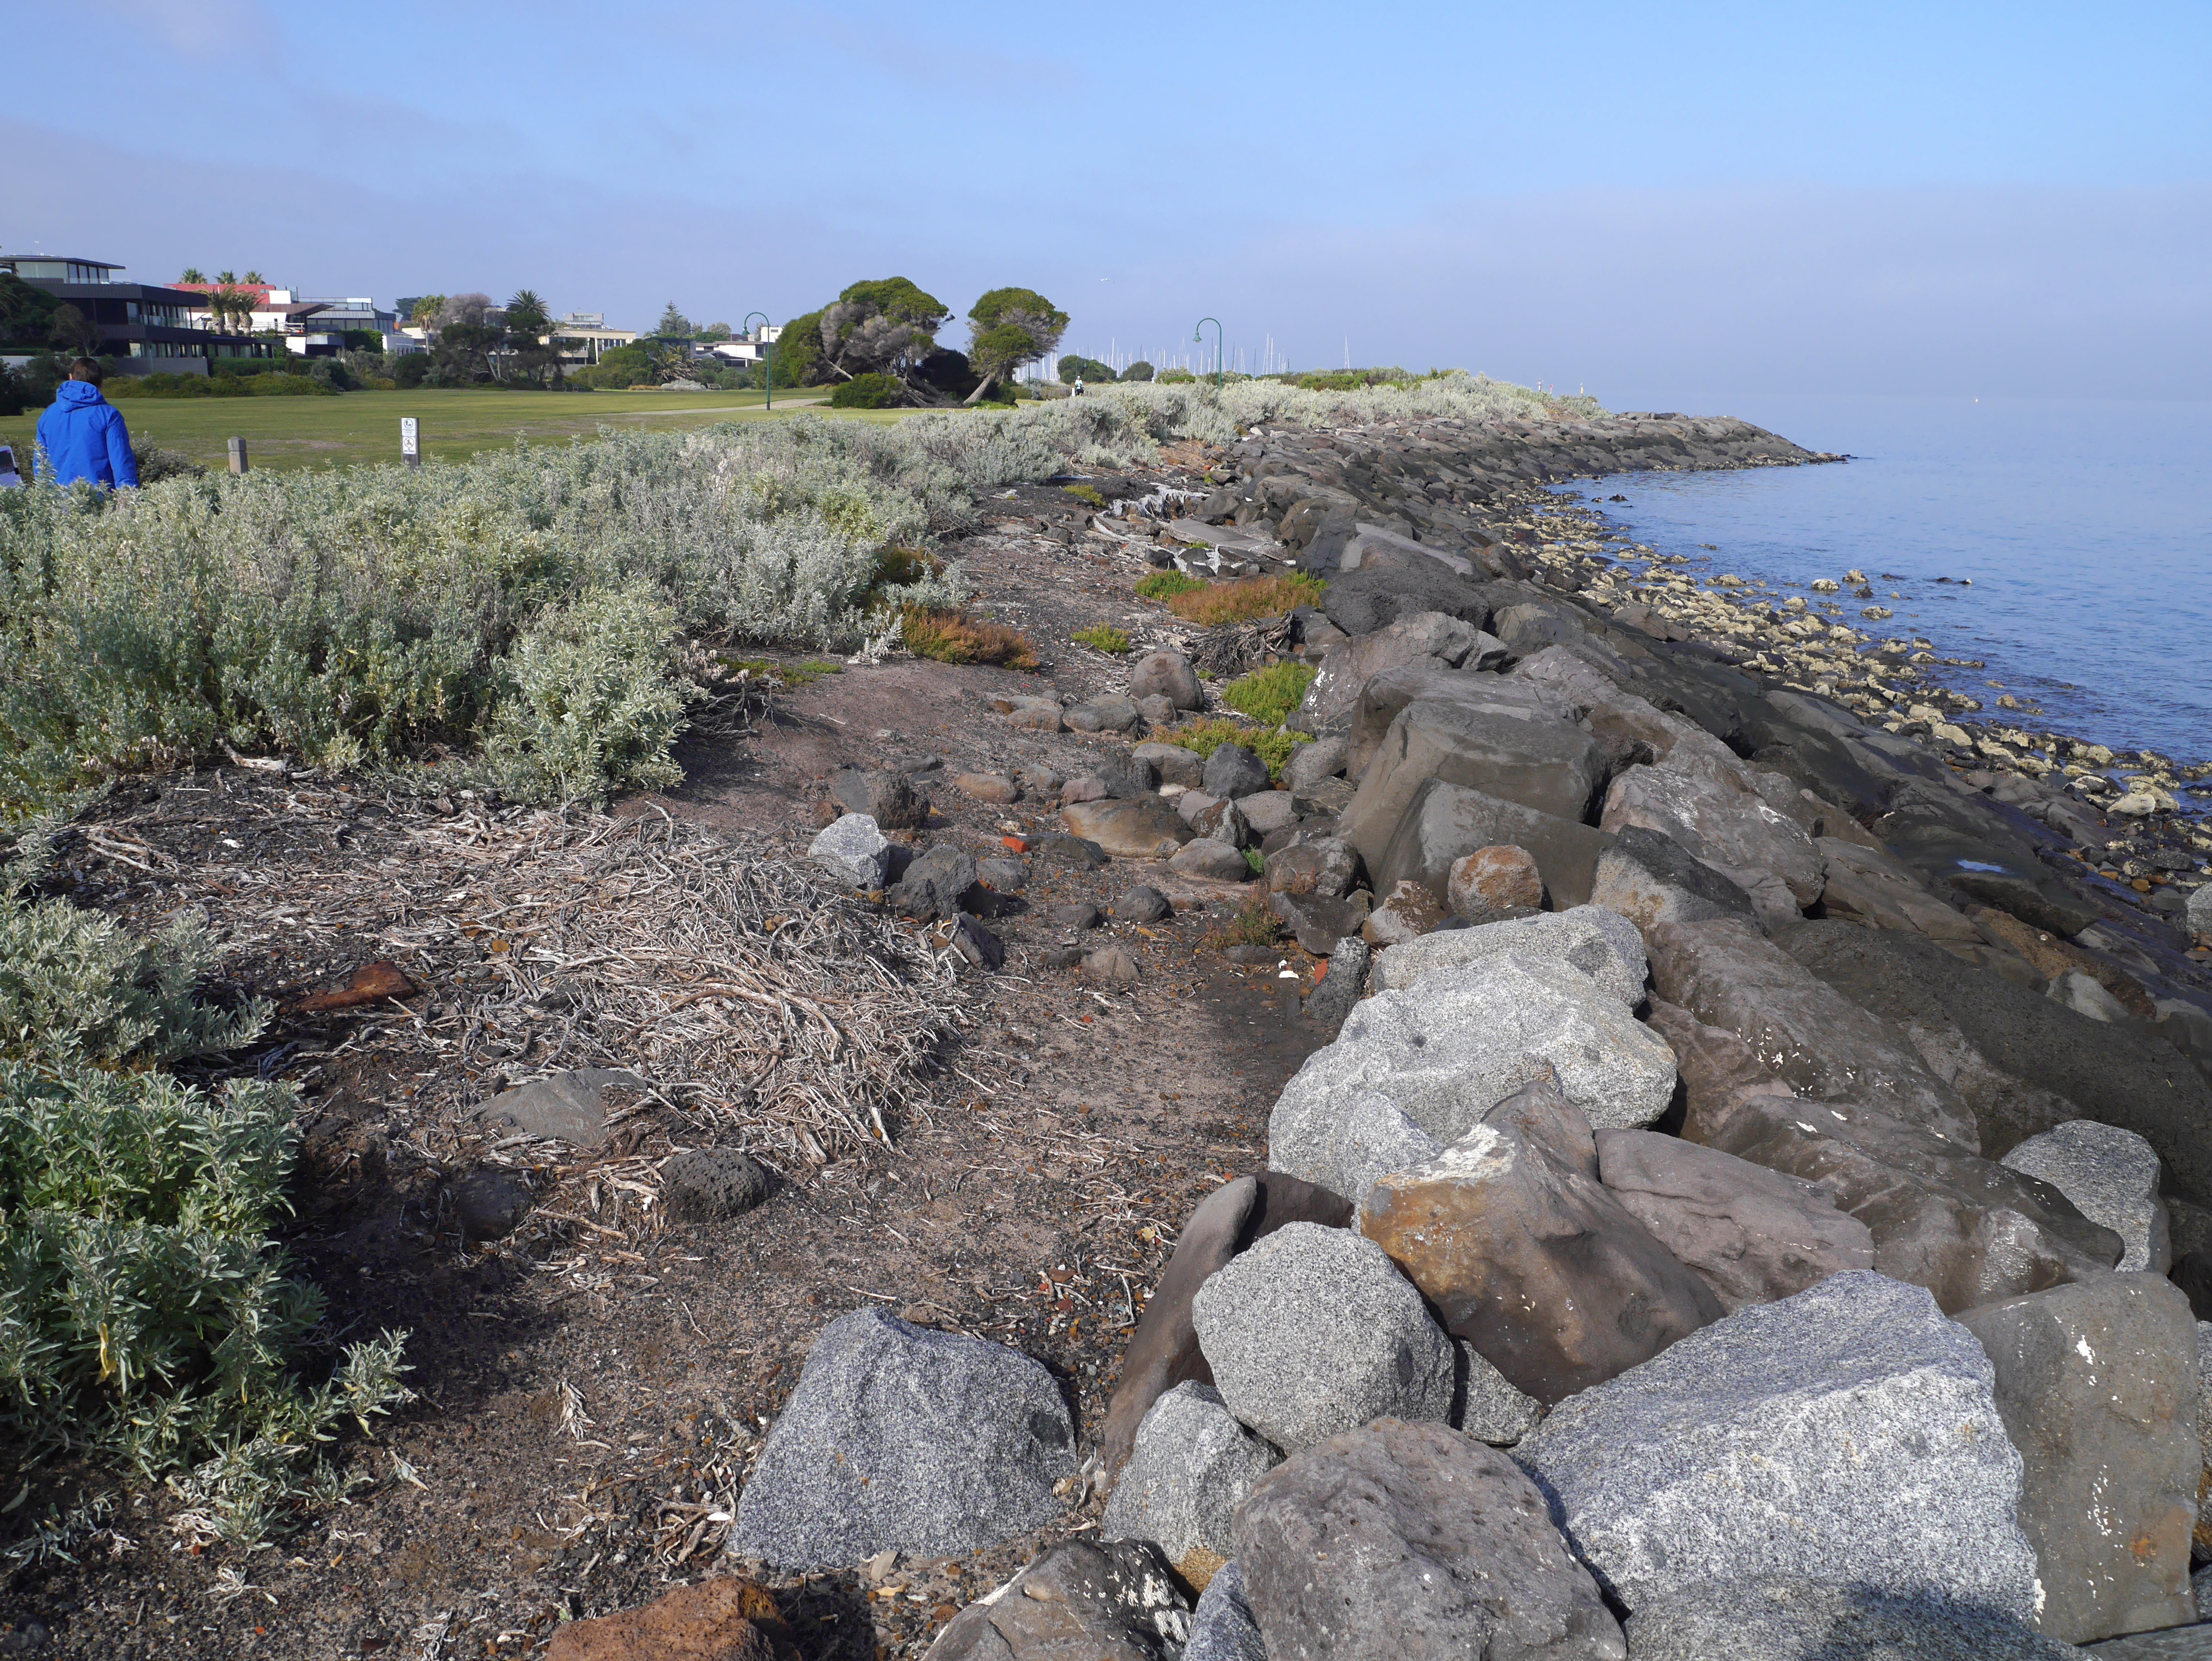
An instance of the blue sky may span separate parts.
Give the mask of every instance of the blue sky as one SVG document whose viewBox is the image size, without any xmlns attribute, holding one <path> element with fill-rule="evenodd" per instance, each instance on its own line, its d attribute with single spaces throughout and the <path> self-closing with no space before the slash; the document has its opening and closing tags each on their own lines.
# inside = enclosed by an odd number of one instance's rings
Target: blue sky
<svg viewBox="0 0 2212 1661">
<path fill-rule="evenodd" d="M 1249 362 L 1272 344 L 1291 364 L 1452 364 L 1594 392 L 1617 407 L 1708 407 L 1725 395 L 1850 392 L 2202 397 L 2212 361 L 2212 7 L 1629 5 L 991 4 L 265 6 L 256 0 L 95 0 L 12 16 L 12 56 L 63 64 L 98 42 L 99 73 L 12 77 L 0 119 L 0 245 L 124 260 L 143 278 L 229 265 L 326 294 L 538 289 L 554 304 L 644 325 L 671 299 L 703 320 L 810 310 L 855 277 L 908 275 L 958 310 L 1002 283 L 1038 287 L 1073 315 L 1068 350 L 1179 348 L 1200 313 L 1219 316 Z"/>
</svg>

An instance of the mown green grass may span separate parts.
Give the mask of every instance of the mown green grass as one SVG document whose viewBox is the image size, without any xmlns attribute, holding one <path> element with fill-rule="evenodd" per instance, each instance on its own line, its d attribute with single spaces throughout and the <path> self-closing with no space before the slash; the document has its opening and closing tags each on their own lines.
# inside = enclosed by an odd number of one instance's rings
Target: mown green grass
<svg viewBox="0 0 2212 1661">
<path fill-rule="evenodd" d="M 772 418 L 759 392 L 539 392 L 473 388 L 351 392 L 337 397 L 279 399 L 117 399 L 135 440 L 152 441 L 211 467 L 225 466 L 228 437 L 245 437 L 252 467 L 284 469 L 398 460 L 399 421 L 405 415 L 420 420 L 425 456 L 453 461 L 511 444 L 519 434 L 536 441 L 593 436 L 600 426 L 648 431 L 679 430 L 733 420 Z M 0 441 L 13 444 L 27 458 L 38 415 L 0 418 Z M 813 391 L 777 394 L 773 417 L 803 409 L 830 414 Z M 839 418 L 896 419 L 908 411 L 836 411 Z"/>
</svg>

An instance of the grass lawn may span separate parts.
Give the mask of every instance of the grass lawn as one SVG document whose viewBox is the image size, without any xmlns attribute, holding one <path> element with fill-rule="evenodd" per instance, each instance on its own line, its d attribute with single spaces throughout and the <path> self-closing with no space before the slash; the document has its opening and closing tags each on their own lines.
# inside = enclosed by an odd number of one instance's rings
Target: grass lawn
<svg viewBox="0 0 2212 1661">
<path fill-rule="evenodd" d="M 830 411 L 823 388 L 778 392 L 772 417 L 760 392 L 540 392 L 472 388 L 350 392 L 337 396 L 171 399 L 143 398 L 116 400 L 135 438 L 151 440 L 212 467 L 225 465 L 228 437 L 246 437 L 252 466 L 282 468 L 398 461 L 401 416 L 419 419 L 425 455 L 453 460 L 511 442 L 519 433 L 537 442 L 592 436 L 599 426 L 666 429 L 704 426 L 736 419 L 781 418 L 787 409 L 880 420 L 896 418 L 905 411 Z M 0 419 L 0 441 L 15 445 L 19 459 L 28 459 L 36 413 Z"/>
</svg>

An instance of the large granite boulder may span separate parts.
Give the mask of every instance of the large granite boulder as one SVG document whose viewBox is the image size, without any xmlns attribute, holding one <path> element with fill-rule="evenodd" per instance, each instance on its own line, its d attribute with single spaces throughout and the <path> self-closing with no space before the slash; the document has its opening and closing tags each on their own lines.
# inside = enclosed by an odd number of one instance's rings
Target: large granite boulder
<svg viewBox="0 0 2212 1661">
<path fill-rule="evenodd" d="M 1929 1596 L 1904 1596 L 1790 1577 L 1739 1579 L 1668 1589 L 1639 1608 L 1625 1626 L 1634 1661 L 2079 1661 L 2084 1652 L 2040 1633 L 2015 1616 L 1973 1602 Z"/>
<path fill-rule="evenodd" d="M 1330 1142 L 1328 1165 L 1322 1183 L 1357 1203 L 1377 1179 L 1425 1163 L 1443 1153 L 1443 1145 L 1401 1111 L 1388 1097 L 1370 1089 L 1353 1094 Z"/>
<path fill-rule="evenodd" d="M 1378 1178 L 1363 1198 L 1360 1225 L 1431 1301 L 1451 1334 L 1469 1342 L 1515 1389 L 1547 1406 L 1636 1366 L 1724 1312 L 1705 1282 L 1672 1256 L 1599 1180 L 1599 1159 L 1587 1120 L 1544 1080 L 1507 1099 L 1431 1161 Z"/>
<path fill-rule="evenodd" d="M 1245 1594 L 1241 1569 L 1232 1561 L 1216 1573 L 1204 1589 L 1192 1615 L 1190 1638 L 1181 1661 L 1268 1661 L 1265 1642 Z"/>
<path fill-rule="evenodd" d="M 1415 881 L 1429 891 L 1440 905 L 1450 906 L 1450 875 L 1462 859 L 1486 847 L 1508 842 L 1526 849 L 1536 864 L 1542 887 L 1557 907 L 1574 907 L 1589 902 L 1600 861 L 1613 840 L 1601 830 L 1474 790 L 1432 780 L 1422 784 L 1394 827 L 1378 822 L 1371 827 L 1381 839 L 1376 854 L 1359 849 L 1382 893 L 1401 881 Z"/>
<path fill-rule="evenodd" d="M 1200 1287 L 1239 1252 L 1289 1223 L 1304 1221 L 1341 1229 L 1355 1219 L 1354 1207 L 1340 1195 L 1275 1170 L 1234 1179 L 1209 1194 L 1183 1222 L 1172 1255 L 1123 1354 L 1121 1378 L 1109 1404 L 1101 1438 L 1101 1474 L 1110 1483 L 1129 1459 L 1143 1420 L 1159 1397 L 1183 1380 L 1213 1384 L 1193 1321 L 1192 1303 Z"/>
<path fill-rule="evenodd" d="M 1075 1469 L 1073 1424 L 1052 1376 L 1033 1360 L 981 1339 L 921 1329 L 871 1307 L 840 1317 L 819 1334 L 738 1504 L 732 1548 L 742 1555 L 794 1570 L 851 1566 L 887 1549 L 927 1556 L 966 1553 L 1032 1530 L 1063 1513 L 1053 1488 Z"/>
<path fill-rule="evenodd" d="M 1789 1297 L 1836 1273 L 1875 1268 L 1874 1238 L 1864 1223 L 1838 1209 L 1831 1193 L 1809 1183 L 1698 1144 L 1645 1130 L 1604 1130 L 1595 1135 L 1601 1181 L 1672 1255 L 1702 1277 L 1727 1311 Z"/>
<path fill-rule="evenodd" d="M 1340 1434 L 1286 1461 L 1255 1488 L 1237 1520 L 1236 1558 L 1249 1605 L 1273 1661 L 1401 1661 L 1408 1656 L 1622 1661 L 1628 1649 L 1590 1574 L 1571 1557 L 1547 1516 L 1545 1498 L 1510 1458 L 1446 1427 L 1383 1419 Z"/>
<path fill-rule="evenodd" d="M 1411 989 L 1432 975 L 1507 953 L 1528 955 L 1563 964 L 1580 970 L 1632 1012 L 1644 1003 L 1648 966 L 1644 944 L 1634 927 L 1617 913 L 1595 905 L 1430 934 L 1383 952 L 1374 964 L 1374 984 L 1379 990 Z"/>
<path fill-rule="evenodd" d="M 1646 931 L 1655 989 L 1660 998 L 1690 1011 L 1699 1021 L 1737 1033 L 1793 1090 L 1814 1100 L 1850 1102 L 1915 1123 L 1972 1153 L 1980 1151 L 1972 1113 L 1954 1092 L 1930 1074 L 1902 1032 L 1841 995 L 1747 923 L 1721 917 L 1697 923 L 1658 923 Z"/>
<path fill-rule="evenodd" d="M 1213 1387 L 1187 1381 L 1158 1398 L 1140 1425 L 1133 1452 L 1113 1492 L 1102 1522 L 1102 1538 L 1153 1541 L 1187 1582 L 1202 1591 L 1231 1555 L 1231 1532 L 1235 1512 L 1256 1482 L 1281 1460 L 1282 1453 L 1239 1423 Z"/>
<path fill-rule="evenodd" d="M 2135 1025 L 2116 1026 L 2082 1016 L 1992 971 L 1964 964 L 1936 945 L 1901 932 L 1808 922 L 1781 932 L 1777 944 L 1845 998 L 1902 1029 L 1932 1070 L 1969 1104 L 1982 1129 L 1984 1152 L 1999 1156 L 2023 1139 L 2068 1119 L 2087 1118 L 2135 1131 L 2152 1145 L 2185 1196 L 2212 1202 L 2212 1085 L 2166 1041 Z"/>
<path fill-rule="evenodd" d="M 1553 1516 L 1578 1555 L 1632 1613 L 1689 1586 L 1766 1577 L 1979 1605 L 2024 1619 L 2035 1609 L 2036 1558 L 2016 1519 L 2022 1469 L 1996 1403 L 1993 1368 L 1972 1334 L 1943 1317 L 1927 1292 L 1871 1273 L 1841 1274 L 1779 1303 L 1747 1307 L 1686 1338 L 1644 1365 L 1560 1404 L 1514 1452 L 1552 1500 Z"/>
<path fill-rule="evenodd" d="M 2084 1119 L 2068 1121 L 2018 1144 L 2001 1160 L 2007 1167 L 2040 1179 L 2057 1189 L 2085 1217 L 2119 1234 L 2126 1244 L 2118 1268 L 2124 1272 L 2146 1270 L 2163 1275 L 2172 1265 L 2166 1208 L 2159 1196 L 2160 1159 L 2148 1143 L 2134 1132 Z"/>
<path fill-rule="evenodd" d="M 1979 1340 L 1995 1368 L 1996 1407 L 2025 1465 L 2019 1520 L 2039 1563 L 2039 1630 L 2076 1643 L 2192 1621 L 2197 1617 L 2189 1574 L 2202 1459 L 2196 1424 L 2198 1395 L 2196 1326 L 2185 1294 L 2160 1275 L 2123 1273 L 1965 1311 L 1956 1318 Z"/>
<path fill-rule="evenodd" d="M 1103 1542 L 1078 1537 L 1053 1546 L 1002 1586 L 953 1617 L 927 1652 L 930 1661 L 1180 1661 L 1191 1627 L 1191 1609 L 1158 1548 L 1149 1542 L 1129 1540 Z"/>
<path fill-rule="evenodd" d="M 1674 1082 L 1674 1056 L 1664 1041 L 1578 970 L 1545 959 L 1509 955 L 1490 958 L 1425 979 L 1413 990 L 1380 992 L 1348 1013 L 1334 1043 L 1311 1056 L 1280 1094 L 1268 1124 L 1272 1161 L 1311 1181 L 1326 1182 L 1336 1168 L 1331 1151 L 1354 1097 L 1364 1089 L 1378 1092 L 1441 1143 L 1456 1141 L 1491 1107 L 1536 1078 L 1551 1076 L 1590 1123 L 1613 1128 L 1641 1127 L 1660 1117 L 1671 1102 Z"/>
<path fill-rule="evenodd" d="M 1420 1295 L 1378 1246 L 1350 1231 L 1299 1222 L 1277 1231 L 1233 1259 L 1200 1287 L 1192 1305 L 1194 1323 L 1216 1388 L 1236 1417 L 1285 1451 L 1308 1447 L 1381 1415 L 1444 1422 L 1455 1402 L 1455 1361 L 1451 1345 L 1425 1309 Z"/>
</svg>

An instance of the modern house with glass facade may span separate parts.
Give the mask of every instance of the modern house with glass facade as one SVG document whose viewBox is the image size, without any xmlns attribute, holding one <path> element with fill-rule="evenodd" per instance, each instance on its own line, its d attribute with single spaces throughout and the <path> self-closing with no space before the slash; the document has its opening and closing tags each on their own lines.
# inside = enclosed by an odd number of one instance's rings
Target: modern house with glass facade
<svg viewBox="0 0 2212 1661">
<path fill-rule="evenodd" d="M 195 325 L 190 313 L 205 305 L 200 295 L 167 286 L 128 283 L 118 277 L 125 267 L 97 259 L 0 253 L 0 268 L 60 301 L 76 307 L 96 332 L 99 343 L 89 355 L 112 360 L 122 373 L 209 373 L 211 360 L 221 357 L 267 357 L 276 354 L 272 344 L 245 336 L 214 334 Z"/>
</svg>

